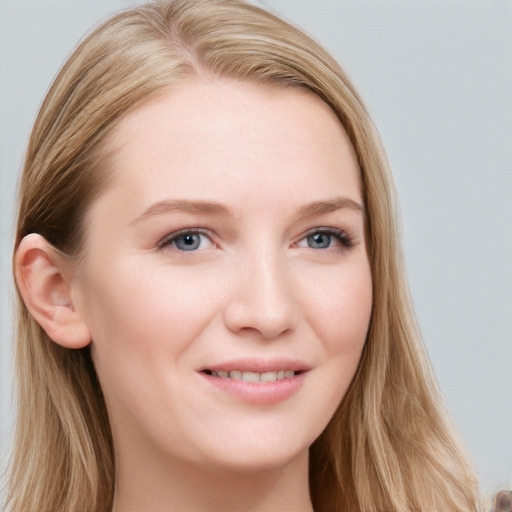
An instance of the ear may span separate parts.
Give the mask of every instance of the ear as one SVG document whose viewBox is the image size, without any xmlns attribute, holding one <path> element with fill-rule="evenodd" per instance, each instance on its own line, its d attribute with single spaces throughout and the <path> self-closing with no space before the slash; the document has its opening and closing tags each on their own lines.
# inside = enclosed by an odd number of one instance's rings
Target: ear
<svg viewBox="0 0 512 512">
<path fill-rule="evenodd" d="M 26 306 L 31 314 L 54 342 L 66 348 L 77 349 L 87 346 L 91 340 L 89 330 L 80 315 L 75 309 L 71 299 L 72 265 L 58 250 L 38 234 L 28 234 L 21 242 L 16 252 L 14 262 L 14 272 L 19 291 Z"/>
</svg>

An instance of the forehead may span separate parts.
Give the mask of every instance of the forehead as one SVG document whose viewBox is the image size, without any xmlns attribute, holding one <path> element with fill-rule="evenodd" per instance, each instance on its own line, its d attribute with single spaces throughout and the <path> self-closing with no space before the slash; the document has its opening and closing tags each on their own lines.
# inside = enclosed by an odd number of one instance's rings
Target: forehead
<svg viewBox="0 0 512 512">
<path fill-rule="evenodd" d="M 336 115 L 318 96 L 305 89 L 257 84 L 223 79 L 201 80 L 197 79 L 154 97 L 124 117 L 109 136 L 106 146 L 114 148 L 106 162 L 107 172 L 112 174 L 112 183 L 106 189 L 123 189 L 122 193 L 131 195 L 135 203 L 163 200 L 169 195 L 185 199 L 228 200 L 272 195 L 278 190 L 281 194 L 311 197 L 326 194 L 333 188 L 355 200 L 360 198 L 359 171 L 351 143 Z"/>
</svg>

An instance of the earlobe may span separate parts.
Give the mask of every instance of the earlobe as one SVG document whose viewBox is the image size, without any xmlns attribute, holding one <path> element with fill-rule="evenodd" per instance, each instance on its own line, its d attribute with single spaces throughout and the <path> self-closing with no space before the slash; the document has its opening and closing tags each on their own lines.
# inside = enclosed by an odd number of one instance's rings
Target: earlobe
<svg viewBox="0 0 512 512">
<path fill-rule="evenodd" d="M 19 291 L 28 310 L 53 341 L 67 348 L 79 349 L 87 346 L 90 342 L 90 333 L 79 312 L 75 310 L 71 297 L 71 279 L 68 261 L 48 242 L 41 236 L 37 234 L 29 234 L 21 242 L 16 252 L 14 264 L 15 276 Z"/>
</svg>

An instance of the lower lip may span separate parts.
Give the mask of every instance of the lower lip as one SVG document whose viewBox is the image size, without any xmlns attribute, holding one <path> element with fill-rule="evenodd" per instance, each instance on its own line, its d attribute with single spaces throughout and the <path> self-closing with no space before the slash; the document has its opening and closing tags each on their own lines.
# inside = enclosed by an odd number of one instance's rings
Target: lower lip
<svg viewBox="0 0 512 512">
<path fill-rule="evenodd" d="M 284 401 L 296 394 L 303 384 L 305 379 L 306 373 L 304 372 L 289 378 L 282 379 L 271 382 L 250 382 L 228 378 L 215 377 L 204 373 L 199 373 L 203 378 L 212 385 L 223 392 L 232 396 L 248 404 L 263 405 L 273 405 Z"/>
</svg>

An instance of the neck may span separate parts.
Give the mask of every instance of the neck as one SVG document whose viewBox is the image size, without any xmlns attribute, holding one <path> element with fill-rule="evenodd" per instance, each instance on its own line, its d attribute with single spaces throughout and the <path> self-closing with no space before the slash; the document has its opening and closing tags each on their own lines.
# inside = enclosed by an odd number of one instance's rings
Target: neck
<svg viewBox="0 0 512 512">
<path fill-rule="evenodd" d="M 233 512 L 243 510 L 249 512 L 289 511 L 294 512 L 312 512 L 308 480 L 308 455 L 306 451 L 282 467 L 252 471 L 199 466 L 183 461 L 154 461 L 146 457 L 142 460 L 119 457 L 113 512 L 133 512 L 142 510 L 162 512 L 166 511 L 195 512 L 199 510 L 206 512 L 213 511 Z"/>
</svg>

